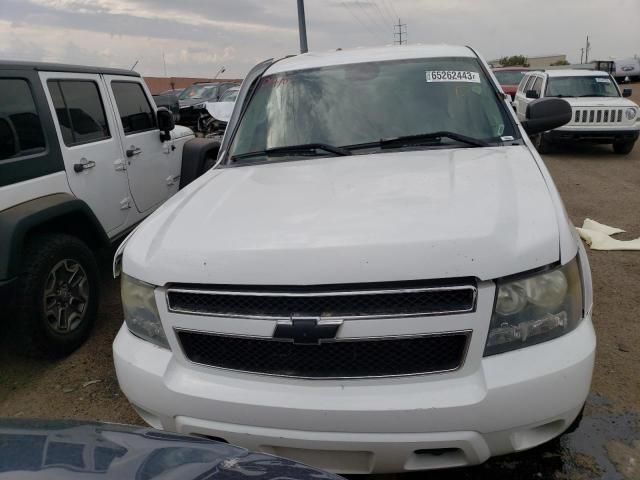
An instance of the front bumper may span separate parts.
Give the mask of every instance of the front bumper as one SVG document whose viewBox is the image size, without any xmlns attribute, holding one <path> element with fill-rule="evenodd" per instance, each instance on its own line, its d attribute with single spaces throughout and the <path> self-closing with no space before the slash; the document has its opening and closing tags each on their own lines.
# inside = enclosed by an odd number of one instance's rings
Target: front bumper
<svg viewBox="0 0 640 480">
<path fill-rule="evenodd" d="M 583 129 L 561 128 L 549 132 L 545 134 L 549 140 L 561 142 L 564 141 L 581 141 L 595 143 L 605 143 L 624 142 L 637 141 L 640 131 L 631 129 Z"/>
<path fill-rule="evenodd" d="M 328 470 L 341 473 L 396 472 L 480 464 L 492 456 L 528 449 L 552 439 L 564 431 L 577 416 L 586 399 L 590 385 L 595 353 L 595 335 L 589 315 L 573 332 L 554 340 L 520 350 L 481 359 L 457 373 L 410 377 L 336 381 L 298 380 L 237 373 L 189 364 L 179 355 L 134 337 L 124 325 L 114 343 L 115 368 L 122 390 L 144 419 L 154 427 L 185 433 L 217 437 L 250 449 L 289 457 Z"/>
</svg>

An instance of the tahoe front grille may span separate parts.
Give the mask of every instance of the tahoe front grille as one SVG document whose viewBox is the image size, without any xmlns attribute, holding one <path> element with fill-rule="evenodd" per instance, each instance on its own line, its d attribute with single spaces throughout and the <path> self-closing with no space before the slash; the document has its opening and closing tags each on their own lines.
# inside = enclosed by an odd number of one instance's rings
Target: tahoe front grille
<svg viewBox="0 0 640 480">
<path fill-rule="evenodd" d="M 317 344 L 297 344 L 290 341 L 274 338 L 233 336 L 191 331 L 177 330 L 177 335 L 185 355 L 192 362 L 208 366 L 251 373 L 300 378 L 331 379 L 378 377 L 425 374 L 452 371 L 460 368 L 463 363 L 471 333 L 467 331 L 420 336 L 325 340 Z"/>
<path fill-rule="evenodd" d="M 180 313 L 229 317 L 279 319 L 289 319 L 297 317 L 336 318 L 396 317 L 466 313 L 475 311 L 477 290 L 474 283 L 458 284 L 422 285 L 412 282 L 399 285 L 397 283 L 373 286 L 365 284 L 336 287 L 250 287 L 241 288 L 235 287 L 209 287 L 205 289 L 171 286 L 166 293 L 169 311 Z"/>
</svg>

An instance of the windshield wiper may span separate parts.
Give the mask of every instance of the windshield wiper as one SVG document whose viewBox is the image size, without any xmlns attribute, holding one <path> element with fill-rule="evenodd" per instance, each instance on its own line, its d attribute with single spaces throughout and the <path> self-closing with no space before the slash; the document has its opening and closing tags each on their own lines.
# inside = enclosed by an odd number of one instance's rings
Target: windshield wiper
<svg viewBox="0 0 640 480">
<path fill-rule="evenodd" d="M 441 138 L 448 138 L 475 147 L 486 147 L 491 145 L 486 141 L 450 131 L 439 131 L 435 132 L 414 135 L 410 135 L 378 140 L 380 141 L 366 143 L 347 146 L 348 150 L 378 147 L 383 149 L 388 148 L 393 148 L 437 142 L 440 143 Z"/>
<path fill-rule="evenodd" d="M 587 94 L 583 95 L 580 95 L 576 98 L 593 97 L 615 97 L 614 95 L 610 95 L 594 94 Z"/>
<path fill-rule="evenodd" d="M 231 161 L 256 157 L 289 154 L 311 154 L 319 151 L 323 151 L 340 156 L 347 156 L 352 154 L 346 147 L 339 147 L 327 144 L 319 143 L 309 143 L 307 144 L 291 145 L 271 148 L 260 151 L 249 152 L 232 156 Z"/>
</svg>

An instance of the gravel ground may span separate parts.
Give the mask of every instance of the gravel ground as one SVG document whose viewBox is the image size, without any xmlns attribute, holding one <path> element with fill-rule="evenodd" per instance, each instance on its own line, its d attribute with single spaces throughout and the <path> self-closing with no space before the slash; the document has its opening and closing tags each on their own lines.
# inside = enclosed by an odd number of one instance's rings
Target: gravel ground
<svg viewBox="0 0 640 480">
<path fill-rule="evenodd" d="M 640 312 L 640 252 L 589 252 L 595 291 L 594 322 L 598 336 L 598 350 L 592 390 L 582 425 L 575 433 L 528 452 L 494 459 L 481 466 L 457 471 L 454 478 L 531 479 L 547 478 L 560 479 L 640 479 Z M 111 343 L 122 322 L 118 283 L 105 274 L 103 281 L 103 299 L 95 332 L 84 346 L 68 358 L 54 362 L 20 358 L 10 350 L 11 338 L 0 339 L 0 417 L 34 417 L 67 418 L 138 424 L 142 423 L 119 390 L 112 364 Z M 616 238 L 628 239 L 640 237 L 640 142 L 629 156 L 614 155 L 610 147 L 590 146 L 563 148 L 545 157 L 572 220 L 578 227 L 586 217 L 629 231 Z M 432 474 L 429 478 L 452 478 L 451 472 Z M 640 85 L 636 85 L 635 101 L 640 103 Z M 105 271 L 109 272 L 109 260 L 104 260 Z M 421 474 L 402 477 L 425 478 Z"/>
</svg>

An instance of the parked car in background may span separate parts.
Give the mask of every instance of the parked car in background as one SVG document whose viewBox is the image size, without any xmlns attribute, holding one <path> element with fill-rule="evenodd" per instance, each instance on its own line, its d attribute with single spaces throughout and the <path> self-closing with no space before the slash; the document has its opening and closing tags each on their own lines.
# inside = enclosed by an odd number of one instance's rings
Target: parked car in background
<svg viewBox="0 0 640 480">
<path fill-rule="evenodd" d="M 195 139 L 192 130 L 175 126 L 170 112 L 155 105 L 144 82 L 137 73 L 125 70 L 26 62 L 0 62 L 0 289 L 6 322 L 3 335 L 14 335 L 22 352 L 63 356 L 78 347 L 88 336 L 95 321 L 99 300 L 99 280 L 96 254 L 120 239 L 165 201 L 202 172 L 213 143 Z"/>
<path fill-rule="evenodd" d="M 529 104 L 540 98 L 563 98 L 572 106 L 572 118 L 569 123 L 552 131 L 539 134 L 532 139 L 539 152 L 547 152 L 555 142 L 575 141 L 607 144 L 612 144 L 614 151 L 619 154 L 627 154 L 631 152 L 640 132 L 640 118 L 638 105 L 626 98 L 632 94 L 630 89 L 621 90 L 612 76 L 606 72 L 589 70 L 570 70 L 551 70 L 544 72 L 530 72 L 522 80 L 517 90 L 514 102 L 518 118 L 524 121 Z"/>
<path fill-rule="evenodd" d="M 233 111 L 240 87 L 238 86 L 229 89 L 223 94 L 217 102 L 205 102 L 203 108 L 200 109 L 200 115 L 197 122 L 197 132 L 208 138 L 212 138 L 221 142 L 227 125 Z"/>
<path fill-rule="evenodd" d="M 158 107 L 163 107 L 168 109 L 172 113 L 174 117 L 174 121 L 177 123 L 180 117 L 180 110 L 179 101 L 177 95 L 173 94 L 162 94 L 158 95 L 153 96 L 154 101 Z"/>
<path fill-rule="evenodd" d="M 510 95 L 513 100 L 517 89 L 520 82 L 526 73 L 530 71 L 530 69 L 525 67 L 500 67 L 493 69 L 493 72 L 500 85 L 505 93 Z"/>
<path fill-rule="evenodd" d="M 236 83 L 226 82 L 220 82 L 218 83 L 206 83 L 196 84 L 185 89 L 179 96 L 180 112 L 180 124 L 196 130 L 198 119 L 202 110 L 207 102 L 217 102 L 224 93 L 230 88 L 237 85 Z"/>
<path fill-rule="evenodd" d="M 590 272 L 587 257 L 545 165 L 526 137 L 569 122 L 572 110 L 563 99 L 547 98 L 531 103 L 520 124 L 480 56 L 471 47 L 417 45 L 312 53 L 259 64 L 245 79 L 221 146 L 218 165 L 169 202 L 125 241 L 116 252 L 115 265 L 122 268 L 122 298 L 125 322 L 114 343 L 114 360 L 120 387 L 142 418 L 153 426 L 176 432 L 210 435 L 255 450 L 274 453 L 335 472 L 361 474 L 456 467 L 481 463 L 493 456 L 533 448 L 576 426 L 590 387 L 595 351 Z"/>
<path fill-rule="evenodd" d="M 76 480 L 92 478 L 119 480 L 214 480 L 251 479 L 270 480 L 340 480 L 337 476 L 282 458 L 251 452 L 245 449 L 199 437 L 172 434 L 144 427 L 115 424 L 61 420 L 0 419 L 0 480 L 30 479 L 55 480 Z"/>
<path fill-rule="evenodd" d="M 158 95 L 172 95 L 179 96 L 184 90 L 184 88 L 179 88 L 175 89 L 170 89 L 162 92 Z"/>
</svg>

